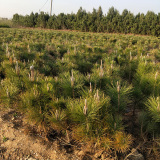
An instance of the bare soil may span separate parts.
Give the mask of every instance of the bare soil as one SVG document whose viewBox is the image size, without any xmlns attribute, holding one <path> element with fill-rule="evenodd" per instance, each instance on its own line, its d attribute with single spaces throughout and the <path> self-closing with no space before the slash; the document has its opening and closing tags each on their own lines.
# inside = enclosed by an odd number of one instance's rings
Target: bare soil
<svg viewBox="0 0 160 160">
<path fill-rule="evenodd" d="M 38 134 L 34 128 L 29 126 L 28 125 L 25 121 L 25 119 L 22 114 L 16 112 L 12 110 L 7 110 L 9 111 L 0 111 L 0 160 L 32 160 L 36 159 L 37 160 L 64 160 L 73 159 L 78 160 L 82 158 L 80 157 L 75 156 L 74 151 L 71 155 L 71 153 L 66 153 L 69 151 L 64 147 L 59 148 L 59 141 L 55 138 L 54 140 L 54 135 L 52 141 L 46 141 L 46 138 L 42 135 Z"/>
</svg>

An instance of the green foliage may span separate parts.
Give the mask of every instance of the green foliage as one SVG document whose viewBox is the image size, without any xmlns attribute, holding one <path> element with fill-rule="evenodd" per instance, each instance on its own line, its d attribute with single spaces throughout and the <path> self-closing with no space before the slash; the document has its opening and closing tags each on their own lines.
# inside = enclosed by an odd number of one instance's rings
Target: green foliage
<svg viewBox="0 0 160 160">
<path fill-rule="evenodd" d="M 12 26 L 12 21 L 7 19 L 8 20 L 2 20 L 4 19 L 0 20 L 0 28 L 11 28 Z"/>
<path fill-rule="evenodd" d="M 139 123 L 135 122 L 142 129 L 137 134 L 139 135 L 159 138 L 159 100 L 160 88 L 159 61 L 158 57 L 160 40 L 156 37 L 115 34 L 109 34 L 85 33 L 65 31 L 18 29 L 0 29 L 0 103 L 0 107 L 8 107 L 24 113 L 30 123 L 34 124 L 38 127 L 40 132 L 45 132 L 46 136 L 50 129 L 53 129 L 60 133 L 66 133 L 71 132 L 71 140 L 75 140 L 93 143 L 102 147 L 113 150 L 117 152 L 126 152 L 130 147 L 133 138 L 125 131 L 131 131 L 127 128 L 132 127 L 128 122 L 133 112 L 139 118 Z M 90 30 L 86 24 L 93 21 L 97 24 L 104 18 L 101 8 L 97 11 L 95 10 L 87 16 L 87 14 L 81 7 L 77 15 L 71 15 L 84 24 L 83 27 L 76 25 L 77 29 L 86 30 Z M 61 21 L 57 24 L 52 24 L 50 20 L 51 26 L 57 25 L 58 27 L 70 25 L 63 21 L 66 15 L 60 14 Z M 121 16 L 113 7 L 109 13 L 108 20 L 113 18 L 112 15 Z M 37 23 L 38 15 L 32 14 L 32 18 L 25 23 Z M 122 14 L 125 21 L 129 15 L 132 16 L 126 9 Z M 101 25 L 98 29 L 92 24 L 92 29 L 102 30 Z M 81 21 L 82 17 L 90 20 L 86 22 Z M 39 21 L 45 17 L 44 13 L 40 16 Z M 16 15 L 15 19 L 21 19 L 21 16 Z M 128 21 L 122 25 L 131 25 Z M 54 15 L 51 19 L 55 20 Z M 118 23 L 115 19 L 114 23 Z M 49 25 L 43 23 L 41 25 Z M 131 28 L 127 28 L 127 32 Z"/>
<path fill-rule="evenodd" d="M 100 96 L 103 96 L 97 92 L 99 91 L 97 91 L 90 94 L 85 98 L 83 98 L 75 100 L 69 100 L 68 103 L 67 107 L 70 117 L 73 122 L 73 124 L 76 128 L 79 127 L 83 127 L 83 133 L 89 136 L 94 136 L 94 135 L 98 136 L 99 134 L 103 134 L 102 131 L 104 130 L 102 130 L 104 123 L 103 124 L 104 114 L 106 116 L 109 104 L 109 99 L 108 97 L 104 98 Z"/>
<path fill-rule="evenodd" d="M 48 13 L 41 12 L 40 14 L 36 13 L 34 14 L 33 12 L 29 15 L 24 16 L 16 14 L 13 15 L 13 19 L 12 20 L 14 25 L 17 25 L 27 27 L 37 27 L 53 29 L 64 29 L 77 30 L 87 32 L 99 32 L 120 33 L 125 33 L 125 34 L 129 33 L 147 35 L 159 36 L 159 28 L 160 28 L 159 24 L 160 20 L 159 15 L 155 14 L 154 12 L 148 11 L 146 15 L 138 13 L 139 14 L 135 15 L 126 9 L 123 10 L 122 14 L 120 14 L 118 10 L 113 7 L 111 7 L 108 11 L 107 15 L 104 15 L 101 7 L 100 6 L 97 10 L 93 9 L 92 13 L 88 12 L 81 7 L 80 8 L 76 14 L 70 13 L 72 14 L 67 14 L 61 13 L 57 15 L 49 16 Z M 133 44 L 137 42 L 133 41 Z"/>
<path fill-rule="evenodd" d="M 7 137 L 3 136 L 3 142 L 5 142 L 9 139 Z"/>
<path fill-rule="evenodd" d="M 51 110 L 51 115 L 48 115 L 48 119 L 50 123 L 53 128 L 59 131 L 60 130 L 67 129 L 66 119 L 66 115 L 65 111 L 61 110 L 53 110 L 52 112 Z"/>
<path fill-rule="evenodd" d="M 64 73 L 59 75 L 61 79 L 59 80 L 61 81 L 59 85 L 60 85 L 59 88 L 61 91 L 61 95 L 63 95 L 65 97 L 74 97 L 72 98 L 79 97 L 80 95 L 80 93 L 82 89 L 82 87 L 84 84 L 84 79 L 83 75 L 82 75 L 77 71 L 72 70 L 71 73 L 71 74 L 68 72 L 64 72 Z"/>
<path fill-rule="evenodd" d="M 159 106 L 160 100 L 159 102 L 159 97 L 156 98 L 156 99 L 152 97 L 150 98 L 149 98 L 147 102 L 145 104 L 151 117 L 152 117 L 153 121 L 158 122 L 160 122 L 160 111 Z"/>
<path fill-rule="evenodd" d="M 155 98 L 156 97 L 150 97 L 150 99 L 149 97 L 145 103 L 146 111 L 141 113 L 139 117 L 139 122 L 140 120 L 142 134 L 144 134 L 145 132 L 145 134 L 149 133 L 152 137 L 154 140 L 154 138 L 158 138 L 160 134 L 159 123 L 160 125 L 160 115 L 159 106 L 160 100 L 159 102 L 159 97 Z"/>
<path fill-rule="evenodd" d="M 112 106 L 111 109 L 111 113 L 118 113 L 116 114 L 124 113 L 124 112 L 128 105 L 130 105 L 132 101 L 132 86 L 127 86 L 127 84 L 123 84 L 123 82 L 121 85 L 121 82 L 117 81 L 117 83 L 113 83 L 112 85 L 107 87 L 107 94 L 110 98 L 111 96 L 111 102 Z"/>
<path fill-rule="evenodd" d="M 10 26 L 6 24 L 0 24 L 0 28 L 10 28 Z"/>
</svg>

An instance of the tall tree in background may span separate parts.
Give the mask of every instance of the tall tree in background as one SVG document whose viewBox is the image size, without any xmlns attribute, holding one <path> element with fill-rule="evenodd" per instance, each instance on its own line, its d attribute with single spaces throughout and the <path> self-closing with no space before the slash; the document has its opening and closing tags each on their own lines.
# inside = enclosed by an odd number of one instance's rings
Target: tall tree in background
<svg viewBox="0 0 160 160">
<path fill-rule="evenodd" d="M 116 28 L 115 28 L 117 24 L 118 17 L 119 13 L 114 7 L 111 7 L 108 12 L 106 17 L 107 27 L 107 32 L 112 32 L 110 33 L 116 32 Z"/>
<path fill-rule="evenodd" d="M 156 26 L 158 18 L 157 20 L 157 16 L 154 12 L 148 11 L 145 17 L 146 23 L 146 34 L 148 35 L 152 34 L 150 35 L 156 35 L 156 30 L 155 26 Z"/>
<path fill-rule="evenodd" d="M 138 13 L 137 15 L 134 15 L 129 11 L 127 9 L 123 10 L 122 14 L 120 14 L 118 10 L 113 7 L 110 8 L 107 14 L 108 15 L 104 15 L 101 7 L 99 7 L 97 11 L 94 7 L 92 12 L 86 12 L 81 6 L 80 8 L 76 14 L 72 13 L 71 14 L 67 14 L 61 13 L 57 15 L 50 16 L 46 13 L 42 12 L 40 14 L 36 13 L 34 14 L 33 12 L 29 15 L 24 16 L 16 14 L 14 15 L 12 20 L 15 25 L 17 25 L 27 27 L 37 27 L 55 29 L 66 29 L 77 30 L 87 32 L 98 32 L 119 33 L 130 33 L 147 35 L 160 36 L 160 12 L 157 16 L 154 12 L 148 11 L 146 15 L 142 13 L 142 14 Z"/>
<path fill-rule="evenodd" d="M 19 15 L 18 14 L 14 14 L 13 17 L 13 19 L 12 20 L 15 25 L 19 25 Z"/>
<path fill-rule="evenodd" d="M 37 21 L 37 27 L 46 28 L 48 19 L 49 19 L 49 15 L 44 13 L 45 12 L 41 12 L 38 16 Z"/>
<path fill-rule="evenodd" d="M 140 13 L 138 13 L 134 18 L 134 22 L 132 26 L 131 33 L 138 34 L 140 33 L 139 29 L 140 17 Z"/>
<path fill-rule="evenodd" d="M 157 23 L 156 27 L 157 35 L 160 35 L 160 13 L 158 13 L 157 18 Z"/>
<path fill-rule="evenodd" d="M 138 30 L 140 34 L 141 34 L 145 35 L 146 33 L 146 25 L 145 16 L 142 12 L 142 14 L 140 14 L 139 29 Z"/>
</svg>

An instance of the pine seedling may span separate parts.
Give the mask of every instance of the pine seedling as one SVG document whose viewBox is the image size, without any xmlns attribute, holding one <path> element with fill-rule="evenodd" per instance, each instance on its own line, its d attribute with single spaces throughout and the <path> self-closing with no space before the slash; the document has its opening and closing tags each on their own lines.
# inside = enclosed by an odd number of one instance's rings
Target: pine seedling
<svg viewBox="0 0 160 160">
<path fill-rule="evenodd" d="M 111 63 L 111 68 L 110 66 L 111 70 L 111 74 L 112 74 L 114 66 L 113 67 L 113 63 Z"/>
<path fill-rule="evenodd" d="M 7 43 L 6 45 L 6 54 L 7 54 L 9 50 L 8 45 Z"/>
<path fill-rule="evenodd" d="M 154 121 L 156 122 L 160 122 L 160 107 L 159 104 L 160 106 L 160 101 L 159 97 L 155 98 L 154 97 L 150 97 L 145 104 L 149 113 Z"/>
<path fill-rule="evenodd" d="M 31 52 L 30 47 L 30 45 L 28 43 L 27 50 L 28 48 L 28 53 L 30 53 Z"/>
<path fill-rule="evenodd" d="M 108 86 L 106 89 L 107 91 L 106 90 L 107 95 L 111 98 L 111 105 L 112 103 L 111 111 L 113 115 L 118 114 L 118 115 L 124 113 L 125 110 L 128 105 L 130 105 L 132 97 L 132 86 L 125 84 L 125 83 L 120 85 L 120 83 L 118 80 L 116 84 L 114 82 L 113 84 Z"/>
<path fill-rule="evenodd" d="M 7 97 L 9 97 L 9 93 L 8 86 L 6 91 Z"/>
<path fill-rule="evenodd" d="M 74 82 L 73 71 L 70 72 L 72 73 L 71 80 L 71 84 L 73 95 L 73 99 L 75 95 L 74 94 Z"/>
<path fill-rule="evenodd" d="M 0 87 L 1 95 L 2 103 L 6 106 L 11 108 L 12 107 L 13 107 L 16 102 L 17 104 L 17 102 L 19 91 L 18 85 L 16 81 L 17 80 L 13 81 L 10 79 L 6 79 L 8 78 L 4 79 L 5 80 L 1 81 L 1 89 Z"/>
<path fill-rule="evenodd" d="M 101 110 L 103 110 L 105 108 L 107 108 L 109 100 L 108 98 L 102 99 L 104 98 L 99 98 L 99 102 L 97 104 L 97 102 L 94 98 L 94 96 L 95 92 L 91 94 L 88 93 L 88 94 L 87 98 L 83 98 L 83 97 L 79 99 L 69 100 L 67 106 L 68 111 L 74 125 L 77 129 L 78 131 L 79 129 L 77 128 L 83 128 L 83 132 L 82 134 L 90 135 L 94 136 L 96 134 L 96 135 L 102 132 L 101 127 L 102 129 L 102 123 L 100 123 L 102 117 L 101 116 Z M 84 96 L 87 95 L 87 91 L 85 95 L 84 93 Z M 97 130 L 98 133 L 94 133 Z M 107 112 L 107 110 L 104 111 Z"/>
<path fill-rule="evenodd" d="M 54 109 L 49 112 L 52 114 L 48 114 L 48 116 L 47 117 L 49 122 L 52 127 L 58 131 L 65 130 L 67 128 L 66 124 L 66 120 L 67 116 L 66 118 L 66 112 L 63 110 L 58 109 L 54 110 Z"/>
<path fill-rule="evenodd" d="M 71 87 L 74 87 L 74 80 L 75 80 L 73 76 L 73 69 L 71 72 L 72 76 L 71 77 Z"/>
<path fill-rule="evenodd" d="M 100 99 L 99 94 L 99 90 L 97 88 L 96 94 L 95 92 L 94 99 L 97 101 L 101 100 Z"/>
<path fill-rule="evenodd" d="M 132 143 L 133 143 L 133 139 L 131 135 L 129 133 L 128 135 L 123 132 L 117 131 L 119 132 L 116 132 L 114 136 L 113 147 L 116 151 L 123 153 L 127 152 L 130 148 Z"/>
<path fill-rule="evenodd" d="M 34 66 L 32 66 L 34 65 L 30 66 L 31 73 L 30 77 L 31 81 L 34 81 Z"/>
<path fill-rule="evenodd" d="M 109 76 L 106 71 L 104 73 L 103 67 L 102 69 L 100 65 L 100 68 L 96 69 L 98 68 L 93 68 L 92 73 L 90 77 L 90 81 L 94 87 L 95 88 L 102 88 L 100 89 L 104 88 L 105 85 L 106 87 L 106 82 L 107 84 L 109 80 Z"/>
<path fill-rule="evenodd" d="M 153 94 L 155 94 L 155 89 L 157 81 L 158 72 L 156 72 L 155 75 L 155 80 L 154 87 Z"/>
<path fill-rule="evenodd" d="M 84 83 L 84 76 L 79 73 L 78 71 L 74 71 L 72 70 L 71 76 L 69 72 L 65 72 L 59 76 L 61 80 L 60 79 L 59 85 L 61 93 L 61 95 L 63 95 L 65 97 L 75 97 L 73 98 L 79 97 L 79 96 L 81 93 L 82 87 Z"/>
<path fill-rule="evenodd" d="M 159 122 L 156 122 L 155 119 L 153 119 L 150 113 L 150 111 L 149 113 L 146 109 L 146 111 L 142 111 L 139 116 L 138 119 L 141 126 L 141 135 L 143 139 L 147 139 L 146 138 L 147 135 L 152 136 L 153 140 L 158 137 L 159 137 L 160 133 L 159 124 Z"/>
<path fill-rule="evenodd" d="M 16 61 L 15 69 L 17 75 L 18 74 L 19 66 L 18 65 L 18 61 Z"/>
<path fill-rule="evenodd" d="M 89 91 L 91 94 L 92 90 L 92 86 L 90 81 L 90 89 Z"/>
<path fill-rule="evenodd" d="M 90 83 L 91 76 L 89 72 L 87 75 L 89 81 Z"/>
<path fill-rule="evenodd" d="M 130 62 L 132 59 L 132 53 L 130 51 Z"/>
<path fill-rule="evenodd" d="M 104 76 L 104 72 L 102 66 L 100 66 L 100 70 L 99 74 L 101 78 Z"/>
<path fill-rule="evenodd" d="M 83 110 L 83 112 L 86 116 L 88 108 L 87 107 L 87 99 L 85 99 L 85 104 Z"/>
</svg>

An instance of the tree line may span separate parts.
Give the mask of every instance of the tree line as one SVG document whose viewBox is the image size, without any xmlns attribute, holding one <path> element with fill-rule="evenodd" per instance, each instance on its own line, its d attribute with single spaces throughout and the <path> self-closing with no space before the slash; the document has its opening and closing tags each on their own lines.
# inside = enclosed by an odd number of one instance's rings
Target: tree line
<svg viewBox="0 0 160 160">
<path fill-rule="evenodd" d="M 120 14 L 118 10 L 113 7 L 110 8 L 107 14 L 104 15 L 101 7 L 100 6 L 97 10 L 95 9 L 94 8 L 92 12 L 88 12 L 81 7 L 80 8 L 76 14 L 75 13 L 67 14 L 61 13 L 57 15 L 55 15 L 49 16 L 49 14 L 44 12 L 37 13 L 33 13 L 33 12 L 29 15 L 24 16 L 18 14 L 14 14 L 13 17 L 12 22 L 13 20 L 14 25 L 25 27 L 36 27 L 52 29 L 59 29 L 57 30 L 63 29 L 76 30 L 86 32 L 98 32 L 119 33 L 125 33 L 125 34 L 129 33 L 147 35 L 160 36 L 160 13 L 156 14 L 152 11 L 148 11 L 146 14 L 142 13 L 137 13 L 139 14 L 135 15 L 126 9 Z"/>
</svg>

